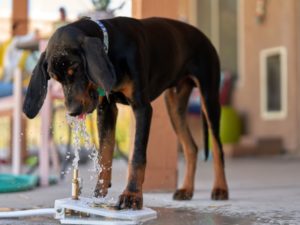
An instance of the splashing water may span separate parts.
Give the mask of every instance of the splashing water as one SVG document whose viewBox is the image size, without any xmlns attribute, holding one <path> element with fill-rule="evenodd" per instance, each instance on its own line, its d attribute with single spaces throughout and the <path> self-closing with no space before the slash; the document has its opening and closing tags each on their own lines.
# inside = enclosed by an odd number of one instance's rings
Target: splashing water
<svg viewBox="0 0 300 225">
<path fill-rule="evenodd" d="M 74 157 L 72 164 L 72 166 L 76 169 L 78 169 L 78 163 L 80 158 L 79 155 L 79 151 L 81 150 L 80 145 L 80 139 L 81 127 L 84 125 L 82 125 L 85 121 L 76 117 L 72 117 L 68 115 L 67 116 L 67 121 L 68 123 L 71 127 L 73 131 L 74 135 L 73 139 Z"/>
<path fill-rule="evenodd" d="M 107 196 L 105 197 L 92 197 L 93 203 L 100 206 L 100 207 L 107 206 L 113 206 L 111 207 L 115 206 L 115 199 L 116 198 Z"/>
<path fill-rule="evenodd" d="M 84 144 L 85 149 L 92 151 L 91 152 L 88 157 L 93 161 L 93 168 L 88 171 L 93 172 L 94 172 L 98 174 L 101 172 L 101 168 L 98 162 L 98 152 L 95 146 L 91 141 L 90 135 L 88 134 L 85 122 L 85 116 L 77 117 L 71 117 L 71 116 L 67 114 L 66 116 L 68 124 L 70 125 L 74 134 L 73 139 L 73 144 L 74 154 L 75 156 L 73 160 L 72 165 L 75 169 L 78 169 L 78 163 L 80 159 L 79 152 L 81 149 L 81 137 L 83 138 Z"/>
<path fill-rule="evenodd" d="M 91 138 L 88 132 L 87 133 L 87 129 L 85 121 L 85 116 L 81 117 L 71 117 L 71 116 L 67 114 L 66 116 L 67 120 L 67 122 L 72 129 L 73 134 L 72 149 L 74 149 L 74 156 L 75 156 L 73 160 L 72 165 L 75 169 L 78 169 L 78 165 L 80 158 L 81 144 L 83 144 L 85 149 L 89 151 L 88 158 L 92 160 L 92 168 L 91 168 L 87 170 L 91 173 L 90 176 L 90 181 L 97 179 L 102 170 L 101 166 L 99 164 L 99 159 L 98 152 L 94 143 L 92 143 Z M 71 170 L 70 166 L 67 171 L 64 172 L 64 174 L 69 174 Z M 71 156 L 67 154 L 66 159 L 67 159 Z M 93 194 L 93 190 L 91 187 L 91 191 Z"/>
</svg>

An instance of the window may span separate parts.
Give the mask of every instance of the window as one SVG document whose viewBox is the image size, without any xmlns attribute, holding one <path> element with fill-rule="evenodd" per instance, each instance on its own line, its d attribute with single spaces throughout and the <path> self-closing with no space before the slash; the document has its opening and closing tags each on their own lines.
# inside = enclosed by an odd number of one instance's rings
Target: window
<svg viewBox="0 0 300 225">
<path fill-rule="evenodd" d="M 261 114 L 263 119 L 284 119 L 287 114 L 287 53 L 285 47 L 278 47 L 261 51 L 260 58 L 260 66 L 261 90 Z"/>
<path fill-rule="evenodd" d="M 210 39 L 214 45 L 219 54 L 221 65 L 222 70 L 228 70 L 235 74 L 237 73 L 238 51 L 238 39 L 237 35 L 238 33 L 237 29 L 238 21 L 238 2 L 241 0 L 197 0 L 197 5 L 198 21 L 197 19 L 198 26 Z"/>
</svg>

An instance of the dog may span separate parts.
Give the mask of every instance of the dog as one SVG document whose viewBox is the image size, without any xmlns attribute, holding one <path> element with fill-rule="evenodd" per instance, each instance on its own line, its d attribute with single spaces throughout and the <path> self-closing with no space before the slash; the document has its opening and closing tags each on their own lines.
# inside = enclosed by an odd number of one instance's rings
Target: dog
<svg viewBox="0 0 300 225">
<path fill-rule="evenodd" d="M 111 184 L 111 175 L 117 113 L 116 103 L 131 105 L 136 121 L 136 128 L 134 148 L 129 164 L 127 185 L 119 198 L 116 206 L 120 209 L 128 208 L 140 210 L 143 206 L 143 198 L 142 189 L 144 180 L 146 164 L 146 152 L 152 114 L 151 102 L 164 92 L 166 104 L 172 125 L 177 135 L 183 150 L 186 161 L 185 175 L 182 187 L 176 190 L 173 196 L 174 200 L 189 200 L 193 197 L 197 155 L 197 147 L 192 137 L 185 118 L 189 96 L 195 86 L 200 90 L 206 159 L 208 154 L 208 132 L 212 133 L 212 150 L 214 162 L 214 172 L 215 178 L 211 196 L 213 200 L 228 200 L 228 188 L 224 170 L 224 160 L 222 146 L 219 135 L 220 117 L 219 89 L 220 77 L 220 64 L 217 52 L 210 41 L 201 31 L 190 25 L 174 20 L 163 18 L 136 19 L 123 17 L 117 17 L 111 19 L 96 21 L 86 18 L 77 21 L 57 29 L 50 39 L 46 51 L 42 53 L 32 75 L 23 105 L 23 112 L 30 118 L 34 118 L 41 108 L 47 93 L 47 82 L 51 78 L 61 83 L 64 92 L 66 108 L 70 116 L 78 116 L 97 110 L 97 120 L 99 135 L 99 160 L 102 170 L 99 175 L 95 191 L 95 197 L 105 197 Z"/>
</svg>

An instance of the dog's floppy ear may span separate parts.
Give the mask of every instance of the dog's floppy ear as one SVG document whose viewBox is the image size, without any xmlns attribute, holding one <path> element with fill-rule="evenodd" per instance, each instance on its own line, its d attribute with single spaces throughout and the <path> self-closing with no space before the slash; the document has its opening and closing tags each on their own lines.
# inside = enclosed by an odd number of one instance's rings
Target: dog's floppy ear
<svg viewBox="0 0 300 225">
<path fill-rule="evenodd" d="M 110 92 L 116 82 L 116 76 L 114 68 L 109 59 L 107 55 L 104 51 L 101 39 L 93 37 L 85 37 L 82 46 L 84 53 L 86 64 L 87 73 L 91 81 L 102 88 L 107 92 Z"/>
<path fill-rule="evenodd" d="M 28 87 L 23 105 L 23 111 L 29 119 L 30 118 L 34 118 L 38 113 L 42 106 L 45 99 L 47 93 L 48 81 L 50 78 L 46 70 L 47 70 L 46 65 L 47 67 L 45 60 L 45 53 L 44 51 L 41 55 L 39 60 L 33 71 L 30 82 Z"/>
</svg>

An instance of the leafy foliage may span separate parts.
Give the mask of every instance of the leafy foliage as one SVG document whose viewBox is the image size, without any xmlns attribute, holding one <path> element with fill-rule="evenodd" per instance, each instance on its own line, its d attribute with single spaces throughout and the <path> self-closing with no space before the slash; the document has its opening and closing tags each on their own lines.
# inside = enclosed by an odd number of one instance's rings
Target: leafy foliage
<svg viewBox="0 0 300 225">
<path fill-rule="evenodd" d="M 110 0 L 91 0 L 94 5 L 96 10 L 99 11 L 106 11 L 110 2 Z"/>
</svg>

